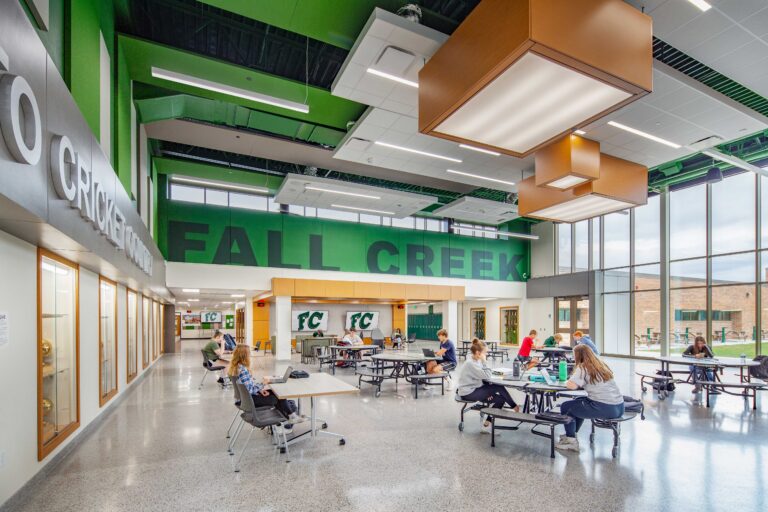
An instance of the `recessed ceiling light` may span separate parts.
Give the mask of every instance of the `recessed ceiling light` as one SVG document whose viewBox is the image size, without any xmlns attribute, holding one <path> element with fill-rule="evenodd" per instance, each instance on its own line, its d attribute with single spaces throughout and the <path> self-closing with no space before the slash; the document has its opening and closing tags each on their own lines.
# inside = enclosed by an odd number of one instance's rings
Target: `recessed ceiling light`
<svg viewBox="0 0 768 512">
<path fill-rule="evenodd" d="M 465 144 L 459 144 L 459 147 L 466 149 L 471 150 L 482 153 L 487 154 L 494 156 L 499 156 L 502 154 L 497 152 L 481 148 L 480 148 Z"/>
<path fill-rule="evenodd" d="M 222 302 L 222 304 L 229 305 L 233 303 L 232 301 L 226 301 Z"/>
<path fill-rule="evenodd" d="M 618 123 L 614 121 L 610 121 L 606 124 L 648 139 L 673 148 L 677 149 L 681 148 L 681 145 L 675 143 L 647 133 L 637 129 Z"/>
<path fill-rule="evenodd" d="M 245 297 L 245 294 L 232 294 L 231 297 L 234 298 L 241 298 Z"/>
<path fill-rule="evenodd" d="M 704 12 L 708 11 L 711 7 L 711 5 L 707 2 L 703 0 L 688 0 L 689 2 L 698 8 L 703 12 Z"/>
<path fill-rule="evenodd" d="M 199 299 L 188 299 L 188 302 L 199 302 Z"/>
<path fill-rule="evenodd" d="M 173 176 L 170 181 L 174 182 L 206 186 L 208 187 L 222 189 L 243 191 L 255 193 L 269 193 L 269 189 L 260 187 L 255 187 L 231 184 L 208 180 L 184 177 L 177 176 Z"/>
<path fill-rule="evenodd" d="M 584 135 L 587 133 L 583 130 L 578 129 L 573 132 L 577 135 Z"/>
<path fill-rule="evenodd" d="M 378 70 L 369 67 L 366 70 L 367 73 L 384 78 L 406 85 L 411 87 L 418 88 L 418 83 L 395 75 Z"/>
<path fill-rule="evenodd" d="M 151 67 L 151 73 L 152 77 L 219 93 L 252 101 L 282 108 L 307 114 L 309 113 L 309 106 L 305 104 L 279 98 L 203 79 L 159 68 Z"/>
<path fill-rule="evenodd" d="M 183 288 L 182 291 L 186 293 L 199 293 L 199 289 L 187 288 Z"/>
<path fill-rule="evenodd" d="M 491 228 L 485 228 L 474 226 L 470 226 L 458 224 L 453 226 L 452 228 L 454 232 L 469 231 L 478 231 L 493 234 L 500 236 L 533 240 L 539 240 L 540 236 L 524 233 L 517 233 L 501 231 Z"/>
<path fill-rule="evenodd" d="M 384 211 L 371 209 L 348 206 L 335 204 L 331 204 L 331 207 L 336 208 L 347 209 L 357 211 L 361 211 L 365 212 L 376 213 L 384 215 L 395 215 L 395 212 Z"/>
<path fill-rule="evenodd" d="M 379 141 L 375 141 L 375 144 L 380 146 L 421 155 L 439 159 L 441 159 L 457 163 L 462 163 L 462 160 L 423 151 Z"/>
<path fill-rule="evenodd" d="M 382 197 L 365 194 L 348 192 L 329 189 L 313 186 L 305 186 L 305 190 L 309 190 L 323 192 L 341 195 L 351 196 L 364 198 L 378 200 Z"/>
<path fill-rule="evenodd" d="M 512 186 L 516 184 L 513 182 L 487 177 L 455 170 L 448 169 L 446 172 L 454 174 L 461 175 L 478 179 L 485 180 Z"/>
</svg>

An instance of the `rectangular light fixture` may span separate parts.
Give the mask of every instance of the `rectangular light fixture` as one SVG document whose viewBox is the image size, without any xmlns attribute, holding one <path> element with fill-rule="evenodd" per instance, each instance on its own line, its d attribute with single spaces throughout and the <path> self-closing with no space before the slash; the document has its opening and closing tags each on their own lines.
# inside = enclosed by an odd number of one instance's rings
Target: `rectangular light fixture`
<svg viewBox="0 0 768 512">
<path fill-rule="evenodd" d="M 322 192 L 341 195 L 357 197 L 371 199 L 376 200 L 380 200 L 382 197 L 365 194 L 348 192 L 329 189 L 313 186 L 307 185 L 304 190 L 309 190 Z"/>
<path fill-rule="evenodd" d="M 185 293 L 199 293 L 199 289 L 188 288 L 184 288 L 181 290 Z"/>
<path fill-rule="evenodd" d="M 703 12 L 704 12 L 708 11 L 711 7 L 711 5 L 707 2 L 703 0 L 688 0 L 689 2 L 698 8 Z"/>
<path fill-rule="evenodd" d="M 234 298 L 241 298 L 245 297 L 245 294 L 232 294 L 231 297 Z"/>
<path fill-rule="evenodd" d="M 631 127 L 622 124 L 614 121 L 609 121 L 607 124 L 614 127 L 659 143 L 673 148 L 678 149 L 682 147 L 681 145 L 653 135 Z"/>
<path fill-rule="evenodd" d="M 448 173 L 465 176 L 473 178 L 478 179 L 494 182 L 506 185 L 512 186 L 516 184 L 513 182 L 487 177 L 465 172 L 449 169 L 445 171 Z"/>
<path fill-rule="evenodd" d="M 380 141 L 375 141 L 374 144 L 384 147 L 425 156 L 444 160 L 456 163 L 462 163 L 462 160 L 419 150 L 388 143 Z"/>
<path fill-rule="evenodd" d="M 266 188 L 232 184 L 224 183 L 216 181 L 178 176 L 172 176 L 171 179 L 172 182 L 187 184 L 198 185 L 219 189 L 231 190 L 249 192 L 253 193 L 266 194 L 270 192 L 270 190 Z"/>
<path fill-rule="evenodd" d="M 749 163 L 737 157 L 723 153 L 716 149 L 712 148 L 702 151 L 702 154 L 709 156 L 715 159 L 733 166 L 739 168 L 752 172 L 762 176 L 768 176 L 768 170 L 759 167 Z"/>
<path fill-rule="evenodd" d="M 617 211 L 623 210 L 647 203 L 648 185 L 648 174 L 645 166 L 601 153 L 600 158 L 600 177 L 571 189 L 561 190 L 537 186 L 535 176 L 525 179 L 518 183 L 518 211 L 521 216 L 570 223 Z"/>
<path fill-rule="evenodd" d="M 199 302 L 199 299 L 193 299 L 189 298 L 191 299 L 187 299 L 188 302 Z"/>
<path fill-rule="evenodd" d="M 539 240 L 540 236 L 536 235 L 524 233 L 518 233 L 495 230 L 496 229 L 486 229 L 473 226 L 466 226 L 458 224 L 455 224 L 452 228 L 454 232 L 458 232 L 462 230 L 469 231 L 478 231 L 495 234 L 495 235 L 516 238 L 532 240 Z"/>
<path fill-rule="evenodd" d="M 357 211 L 367 212 L 393 216 L 396 214 L 394 212 L 384 211 L 372 209 L 363 208 L 341 205 L 335 204 L 331 204 L 331 207 L 336 208 L 352 210 Z"/>
<path fill-rule="evenodd" d="M 578 129 L 574 131 L 574 134 L 582 136 L 586 134 L 586 131 Z"/>
<path fill-rule="evenodd" d="M 483 0 L 453 33 L 445 44 L 432 56 L 419 73 L 419 130 L 423 133 L 470 145 L 475 144 L 517 157 L 522 157 L 573 131 L 574 126 L 583 126 L 652 92 L 652 18 L 618 0 L 592 0 L 588 3 L 563 0 Z"/>
<path fill-rule="evenodd" d="M 155 67 L 151 67 L 151 73 L 152 77 L 177 83 L 222 94 L 298 112 L 308 114 L 309 112 L 309 105 L 279 98 L 207 80 Z"/>
<path fill-rule="evenodd" d="M 501 153 L 481 148 L 465 144 L 459 144 L 459 147 L 470 150 L 490 155 L 495 156 L 499 156 L 502 154 Z"/>
<path fill-rule="evenodd" d="M 391 80 L 411 87 L 418 88 L 418 83 L 392 74 L 369 67 L 366 70 L 367 73 L 383 78 Z"/>
<path fill-rule="evenodd" d="M 562 190 L 570 188 L 598 178 L 600 174 L 600 143 L 571 134 L 570 134 L 535 152 L 535 181 L 537 186 L 545 186 Z"/>
</svg>

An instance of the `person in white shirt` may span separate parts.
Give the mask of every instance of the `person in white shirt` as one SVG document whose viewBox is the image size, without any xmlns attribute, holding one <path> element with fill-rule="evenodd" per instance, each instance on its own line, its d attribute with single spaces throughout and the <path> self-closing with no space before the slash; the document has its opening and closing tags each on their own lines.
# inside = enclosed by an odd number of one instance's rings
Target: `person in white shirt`
<svg viewBox="0 0 768 512">
<path fill-rule="evenodd" d="M 363 341 L 357 333 L 356 329 L 353 328 L 348 330 L 343 340 L 351 344 L 349 345 L 356 346 L 363 345 Z"/>
<path fill-rule="evenodd" d="M 518 413 L 520 408 L 503 385 L 486 383 L 486 379 L 492 378 L 491 371 L 486 367 L 487 345 L 475 337 L 470 348 L 471 358 L 465 363 L 461 369 L 458 382 L 457 393 L 462 399 L 489 403 L 491 407 L 502 408 L 506 404 Z M 481 428 L 481 432 L 490 434 L 490 422 L 486 419 Z"/>
</svg>

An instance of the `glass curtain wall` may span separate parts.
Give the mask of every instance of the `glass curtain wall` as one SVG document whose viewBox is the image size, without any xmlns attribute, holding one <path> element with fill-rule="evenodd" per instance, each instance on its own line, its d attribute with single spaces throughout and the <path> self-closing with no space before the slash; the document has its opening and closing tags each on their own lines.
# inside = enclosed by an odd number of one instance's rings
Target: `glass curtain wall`
<svg viewBox="0 0 768 512">
<path fill-rule="evenodd" d="M 604 350 L 607 354 L 657 356 L 661 350 L 661 310 L 666 306 L 669 317 L 669 353 L 680 353 L 698 336 L 704 336 L 717 356 L 751 356 L 768 351 L 768 190 L 768 179 L 749 172 L 731 172 L 722 181 L 710 184 L 702 183 L 670 191 L 668 212 L 669 278 L 669 300 L 665 305 L 662 300 L 661 257 L 662 225 L 660 196 L 649 196 L 648 204 L 626 212 L 616 213 L 570 225 L 558 223 L 556 235 L 558 257 L 558 273 L 567 273 L 584 269 L 584 253 L 590 269 L 603 270 L 604 289 L 602 298 Z"/>
</svg>

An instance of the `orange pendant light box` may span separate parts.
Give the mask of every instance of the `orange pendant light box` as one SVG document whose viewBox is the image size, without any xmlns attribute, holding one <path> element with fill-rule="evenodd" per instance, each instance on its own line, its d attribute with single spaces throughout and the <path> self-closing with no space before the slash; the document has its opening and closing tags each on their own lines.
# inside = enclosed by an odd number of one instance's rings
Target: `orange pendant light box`
<svg viewBox="0 0 768 512">
<path fill-rule="evenodd" d="M 558 190 L 551 188 L 537 186 L 536 181 L 539 171 L 538 167 L 535 175 L 518 182 L 518 213 L 522 216 L 547 220 L 570 223 L 637 206 L 647 204 L 647 167 L 639 164 L 604 154 L 600 154 L 600 177 L 567 190 Z"/>
<path fill-rule="evenodd" d="M 546 186 L 556 189 L 564 190 L 598 178 L 600 174 L 600 146 L 598 142 L 587 139 L 574 135 L 567 135 L 561 139 L 537 151 L 535 155 L 535 181 L 537 186 Z"/>
<path fill-rule="evenodd" d="M 423 133 L 520 157 L 528 154 L 588 123 L 649 93 L 652 89 L 652 19 L 620 0 L 483 0 L 419 72 L 419 130 Z"/>
</svg>

